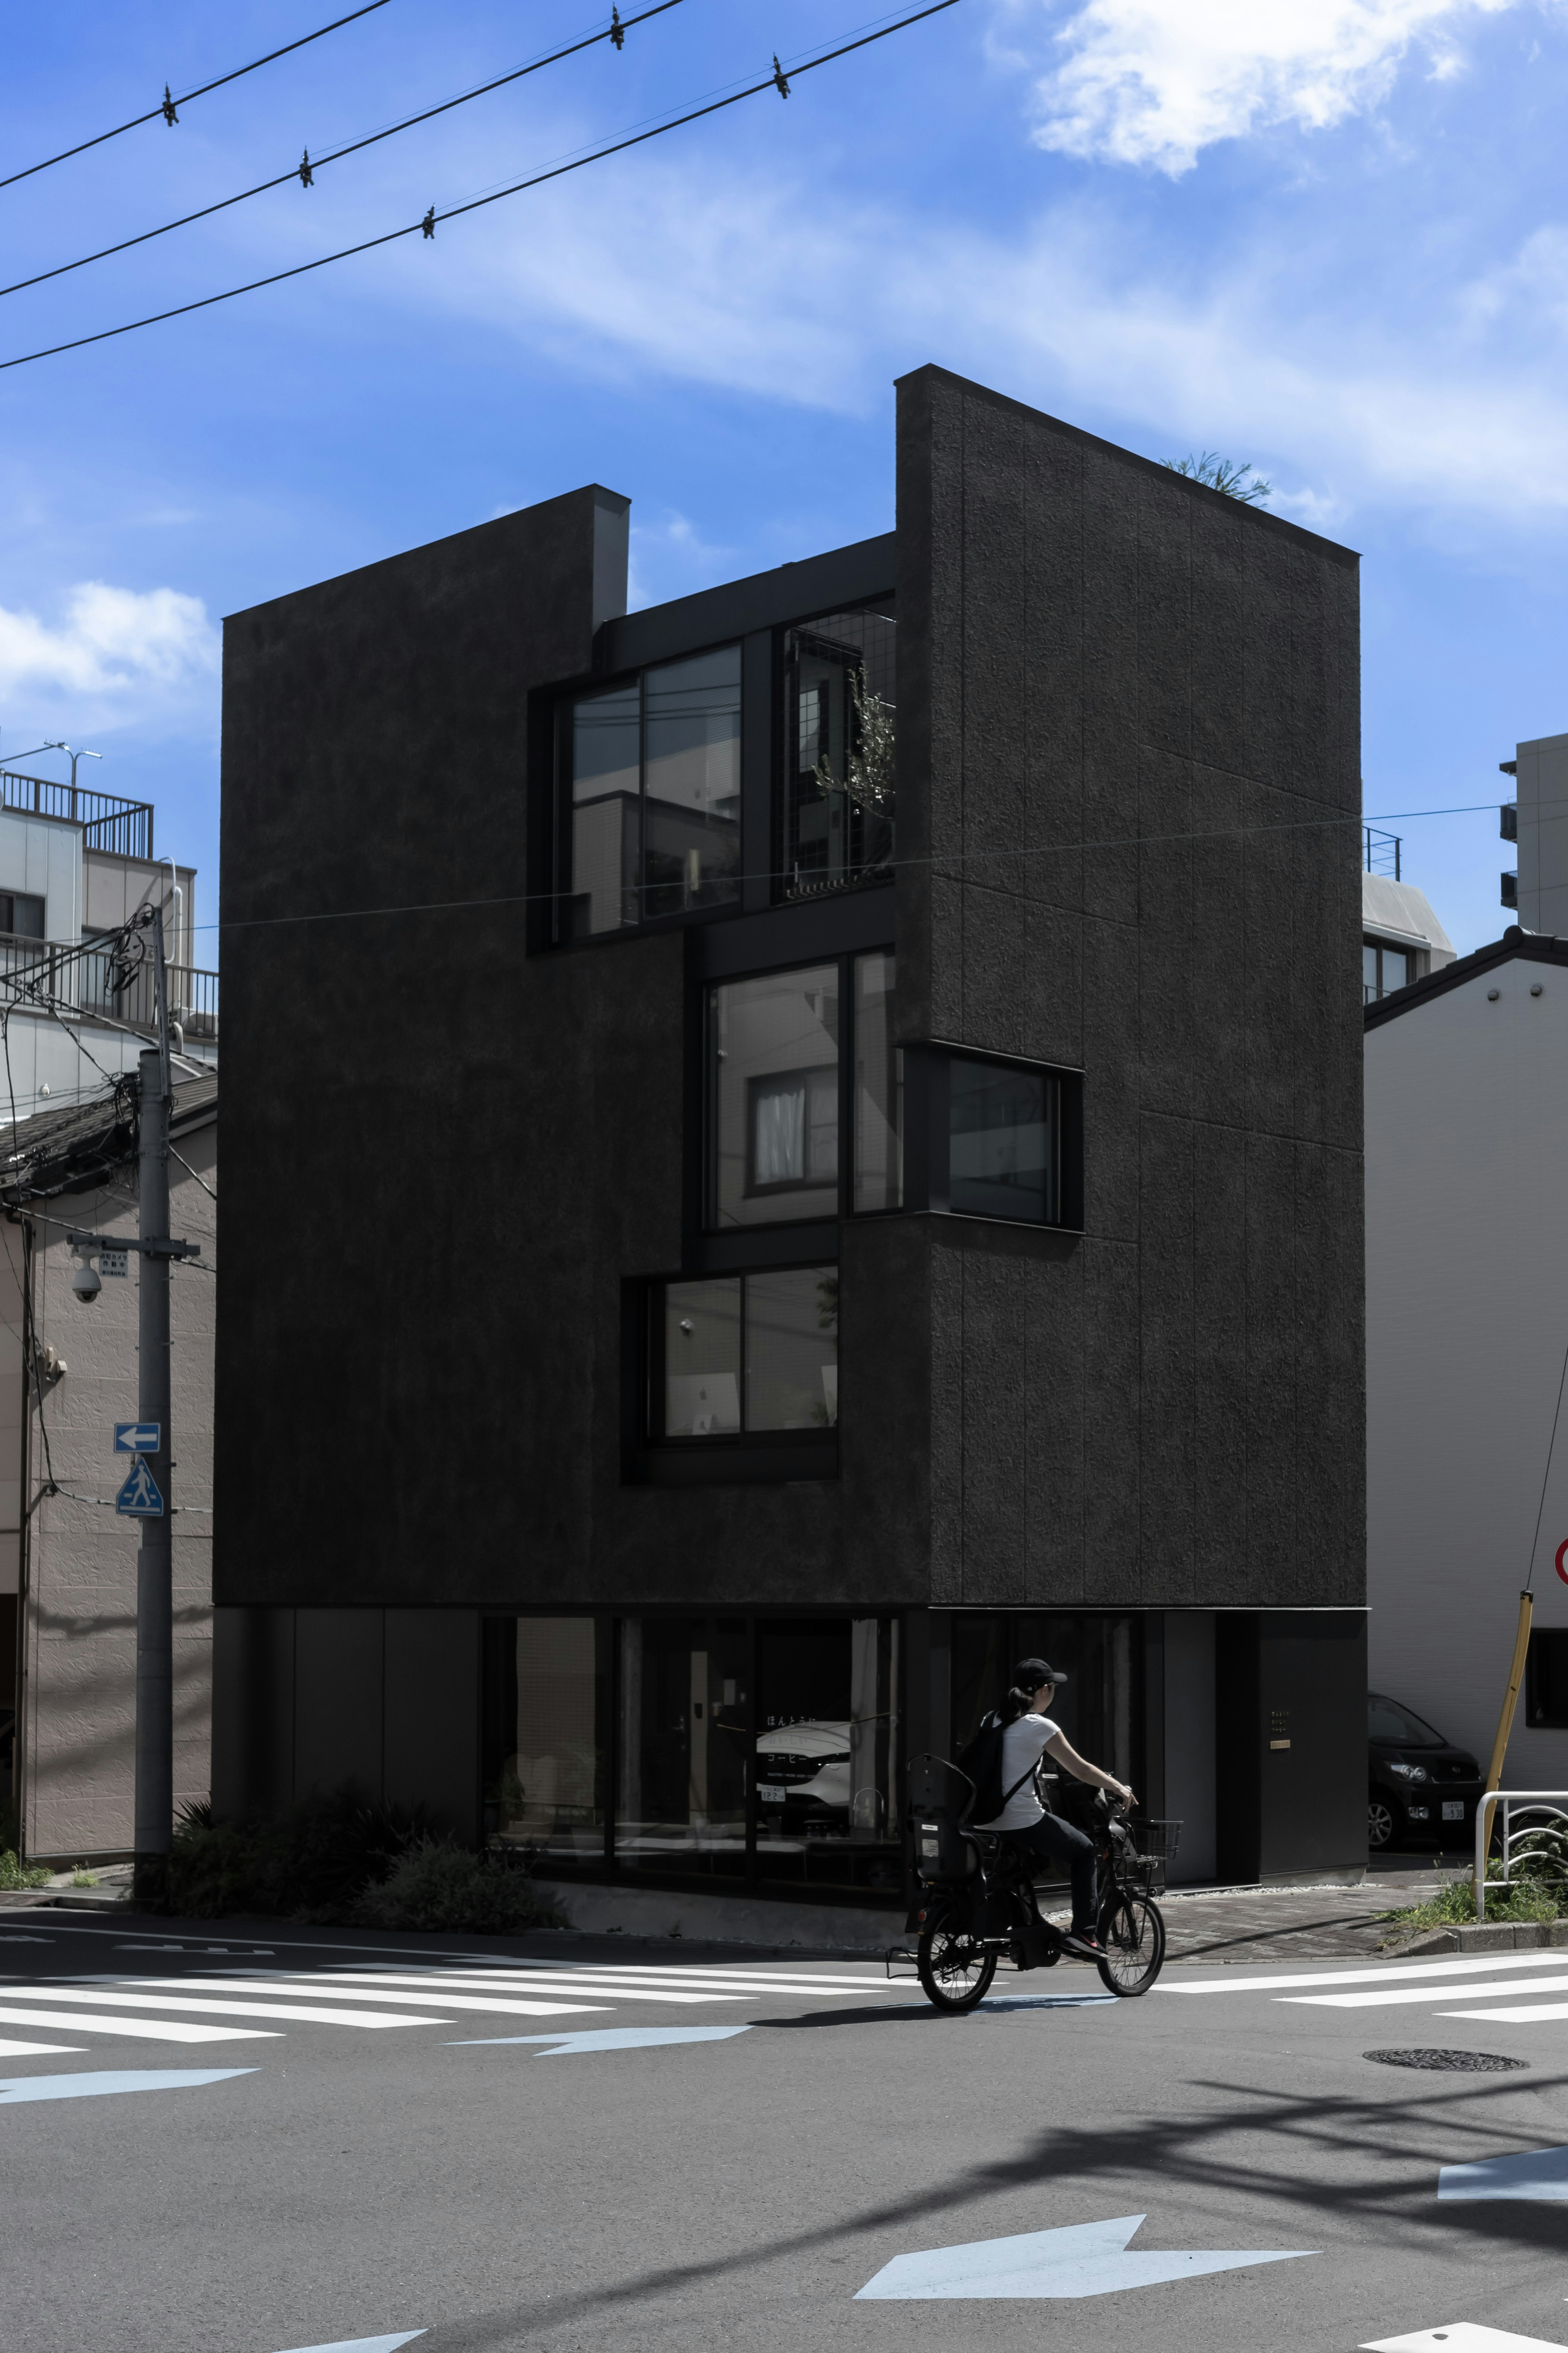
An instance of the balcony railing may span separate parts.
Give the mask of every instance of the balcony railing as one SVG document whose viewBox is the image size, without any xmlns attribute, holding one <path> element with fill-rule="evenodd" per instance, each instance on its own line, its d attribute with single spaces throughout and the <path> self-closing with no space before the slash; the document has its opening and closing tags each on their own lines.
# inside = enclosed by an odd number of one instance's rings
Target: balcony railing
<svg viewBox="0 0 1568 2353">
<path fill-rule="evenodd" d="M 1364 871 L 1370 874 L 1380 874 L 1396 881 L 1401 880 L 1402 838 L 1370 827 L 1363 827 Z"/>
<path fill-rule="evenodd" d="M 151 959 L 125 974 L 108 952 L 77 952 L 37 939 L 0 933 L 0 999 L 25 1002 L 32 997 L 89 1017 L 97 1013 L 151 1035 L 156 1028 L 155 977 Z M 216 1043 L 218 1034 L 218 974 L 180 965 L 166 968 L 171 1018 L 182 1025 L 187 1043 Z"/>
<path fill-rule="evenodd" d="M 82 825 L 84 845 L 125 857 L 151 860 L 153 854 L 153 806 L 98 791 L 16 773 L 0 771 L 0 806 L 68 820 Z"/>
</svg>

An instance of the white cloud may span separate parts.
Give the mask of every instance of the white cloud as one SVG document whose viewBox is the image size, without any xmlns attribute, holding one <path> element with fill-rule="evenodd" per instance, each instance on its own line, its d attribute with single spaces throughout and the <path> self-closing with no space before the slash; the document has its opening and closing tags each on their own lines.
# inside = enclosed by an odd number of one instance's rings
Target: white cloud
<svg viewBox="0 0 1568 2353">
<path fill-rule="evenodd" d="M 1037 83 L 1037 142 L 1078 158 L 1154 167 L 1174 176 L 1191 169 L 1205 146 L 1281 124 L 1321 130 L 1381 102 L 1411 51 L 1424 49 L 1429 75 L 1449 80 L 1463 69 L 1455 26 L 1516 5 L 1516 0 L 1089 0 L 1050 37 L 1051 63 Z M 1017 45 L 1039 21 L 1041 0 L 1012 0 L 1004 20 Z"/>
<path fill-rule="evenodd" d="M 62 618 L 52 625 L 33 613 L 0 607 L 0 696 L 25 693 L 34 709 L 83 702 L 129 716 L 138 702 L 165 704 L 216 670 L 219 641 L 200 599 L 166 587 L 139 592 L 86 581 L 72 588 L 65 598 Z"/>
</svg>

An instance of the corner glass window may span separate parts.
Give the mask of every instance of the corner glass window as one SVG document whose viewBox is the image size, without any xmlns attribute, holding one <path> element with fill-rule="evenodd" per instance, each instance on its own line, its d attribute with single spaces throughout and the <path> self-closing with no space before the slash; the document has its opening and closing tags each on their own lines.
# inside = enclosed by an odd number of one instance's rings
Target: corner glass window
<svg viewBox="0 0 1568 2353">
<path fill-rule="evenodd" d="M 603 1853 L 605 1814 L 595 1619 L 591 1618 L 517 1618 L 484 1620 L 484 1680 L 485 1808 L 487 1833 L 495 1842 L 551 1858 L 592 1861 Z"/>
<path fill-rule="evenodd" d="M 1048 1224 L 1059 1221 L 1059 1081 L 1046 1072 L 952 1057 L 949 1060 L 949 1207 L 955 1213 Z"/>
<path fill-rule="evenodd" d="M 895 958 L 889 954 L 874 953 L 858 957 L 855 963 L 854 1045 L 854 1208 L 857 1212 L 887 1211 L 900 1207 L 902 1187 L 902 1058 L 892 1043 Z"/>
<path fill-rule="evenodd" d="M 710 997 L 711 1224 L 726 1228 L 837 1215 L 839 1160 L 839 965 L 835 963 L 716 987 Z"/>
<path fill-rule="evenodd" d="M 785 646 L 786 737 L 784 825 L 784 897 L 803 898 L 891 871 L 896 808 L 896 625 L 889 599 L 879 607 L 826 616 L 789 632 Z"/>
<path fill-rule="evenodd" d="M 836 1427 L 837 1419 L 837 1269 L 820 1266 L 663 1284 L 656 1288 L 651 1327 L 650 1436 L 656 1440 L 716 1441 L 752 1433 L 818 1435 Z"/>
<path fill-rule="evenodd" d="M 563 857 L 563 934 L 573 940 L 614 932 L 647 920 L 732 902 L 736 896 L 740 838 L 741 649 L 731 647 L 651 669 L 632 683 L 574 698 L 566 707 L 562 743 L 569 815 Z"/>
</svg>

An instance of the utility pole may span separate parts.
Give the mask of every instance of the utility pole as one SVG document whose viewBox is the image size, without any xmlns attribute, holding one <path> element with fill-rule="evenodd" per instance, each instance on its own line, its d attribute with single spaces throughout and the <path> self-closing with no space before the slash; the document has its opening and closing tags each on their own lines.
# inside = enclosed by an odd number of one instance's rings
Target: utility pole
<svg viewBox="0 0 1568 2353">
<path fill-rule="evenodd" d="M 172 1549 L 170 1260 L 151 1244 L 166 1243 L 169 1234 L 168 1132 L 172 1089 L 164 945 L 161 908 L 153 907 L 152 929 L 157 1043 L 139 1055 L 139 1308 L 138 1420 L 157 1425 L 158 1441 L 148 1466 L 163 1497 L 163 1513 L 142 1521 L 138 1563 L 136 1738 L 133 1849 L 135 1880 L 156 1879 L 172 1847 L 174 1796 L 173 1724 L 173 1556 Z"/>
<path fill-rule="evenodd" d="M 174 1258 L 196 1258 L 199 1246 L 169 1238 L 169 1119 L 172 1098 L 169 1013 L 162 913 L 155 905 L 138 919 L 152 932 L 156 1042 L 139 1054 L 139 1231 L 136 1239 L 71 1231 L 67 1240 L 84 1259 L 72 1287 L 85 1303 L 96 1298 L 101 1286 L 89 1257 L 106 1249 L 135 1251 L 139 1263 L 139 1349 L 138 1425 L 124 1425 L 115 1438 L 138 1458 L 117 1507 L 141 1518 L 137 1588 L 137 1654 L 133 1853 L 136 1893 L 158 1893 L 173 1842 L 173 1615 L 170 1264 Z"/>
</svg>

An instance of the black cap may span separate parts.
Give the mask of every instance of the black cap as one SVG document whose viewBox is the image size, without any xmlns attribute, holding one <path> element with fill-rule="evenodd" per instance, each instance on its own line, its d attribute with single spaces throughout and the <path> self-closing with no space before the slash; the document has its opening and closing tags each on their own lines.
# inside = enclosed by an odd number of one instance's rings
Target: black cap
<svg viewBox="0 0 1568 2353">
<path fill-rule="evenodd" d="M 1057 1686 L 1064 1684 L 1068 1679 L 1064 1673 L 1055 1669 L 1045 1660 L 1037 1656 L 1022 1660 L 1014 1671 L 1013 1682 L 1015 1689 L 1033 1691 L 1047 1683 Z"/>
</svg>

